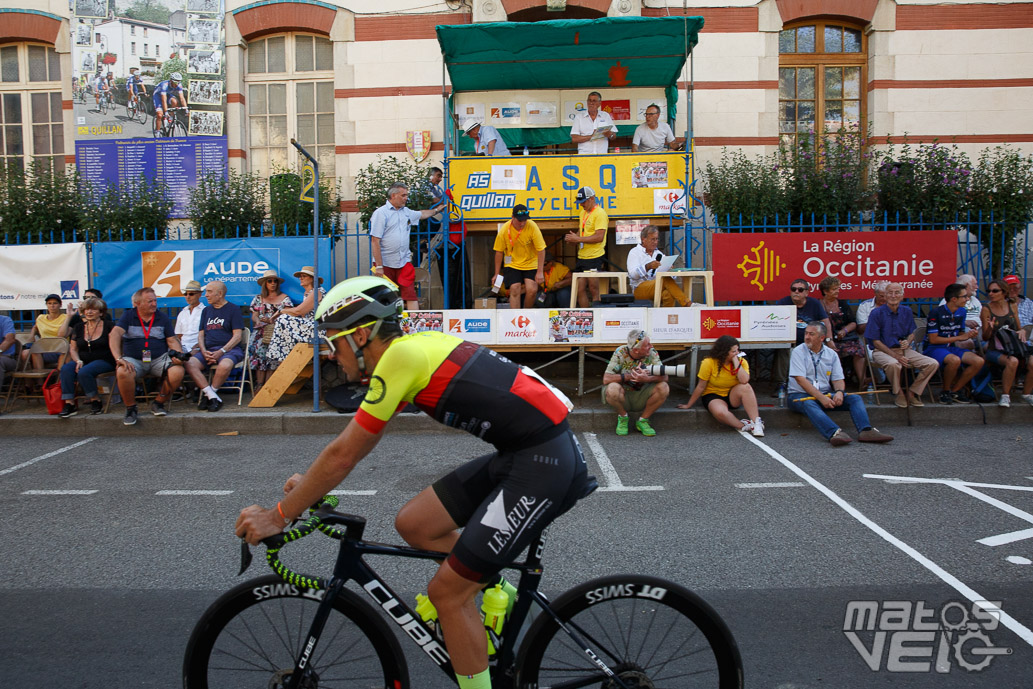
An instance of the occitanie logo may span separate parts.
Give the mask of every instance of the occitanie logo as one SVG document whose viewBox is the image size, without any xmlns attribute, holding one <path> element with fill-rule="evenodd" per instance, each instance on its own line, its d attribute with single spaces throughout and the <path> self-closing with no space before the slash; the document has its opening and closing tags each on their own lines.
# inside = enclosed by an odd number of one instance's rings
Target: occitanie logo
<svg viewBox="0 0 1033 689">
<path fill-rule="evenodd" d="M 764 291 L 766 285 L 772 282 L 779 276 L 781 269 L 786 268 L 786 264 L 782 263 L 780 258 L 772 250 L 764 248 L 764 242 L 762 239 L 757 246 L 751 248 L 753 256 L 744 253 L 742 262 L 736 266 L 742 271 L 743 277 L 750 279 L 750 284 L 756 286 L 760 291 Z"/>
</svg>

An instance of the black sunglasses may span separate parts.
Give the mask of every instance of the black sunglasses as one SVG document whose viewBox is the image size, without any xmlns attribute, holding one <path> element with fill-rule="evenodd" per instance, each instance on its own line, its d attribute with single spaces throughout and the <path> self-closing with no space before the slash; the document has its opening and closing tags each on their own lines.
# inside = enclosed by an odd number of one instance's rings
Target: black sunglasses
<svg viewBox="0 0 1033 689">
<path fill-rule="evenodd" d="M 993 288 L 991 289 L 987 289 L 988 293 L 999 293 L 1004 291 L 998 288 Z"/>
<path fill-rule="evenodd" d="M 810 288 L 802 287 L 791 287 L 791 291 L 794 292 L 808 292 Z"/>
</svg>

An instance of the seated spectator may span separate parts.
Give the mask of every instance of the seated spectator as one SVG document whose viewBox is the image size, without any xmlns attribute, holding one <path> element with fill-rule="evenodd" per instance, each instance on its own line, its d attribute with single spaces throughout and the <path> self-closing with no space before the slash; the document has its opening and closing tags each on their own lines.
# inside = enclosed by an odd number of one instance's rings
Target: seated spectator
<svg viewBox="0 0 1033 689">
<path fill-rule="evenodd" d="M 82 321 L 79 311 L 81 311 L 83 303 L 76 305 L 70 300 L 66 306 L 66 312 L 68 318 L 59 330 L 59 336 L 65 338 L 71 337 L 73 329 L 79 325 Z M 101 291 L 95 288 L 87 288 L 83 294 L 83 300 L 93 297 L 97 299 L 102 299 L 102 295 Z M 103 320 L 113 323 L 112 317 L 106 309 L 103 315 Z"/>
<path fill-rule="evenodd" d="M 72 331 L 69 351 L 70 359 L 60 370 L 61 397 L 65 404 L 59 416 L 64 419 L 78 414 L 78 406 L 75 402 L 75 387 L 77 382 L 81 387 L 85 401 L 90 402 L 90 415 L 100 414 L 103 406 L 99 398 L 96 376 L 115 371 L 115 361 L 110 349 L 110 335 L 114 325 L 107 316 L 107 304 L 97 297 L 89 297 L 79 306 L 78 321 Z"/>
<path fill-rule="evenodd" d="M 496 128 L 489 126 L 482 126 L 480 122 L 472 121 L 465 128 L 465 134 L 475 140 L 475 154 L 489 157 L 510 156 L 511 154 Z"/>
<path fill-rule="evenodd" d="M 200 329 L 200 319 L 204 306 L 200 302 L 202 289 L 199 282 L 191 279 L 184 288 L 183 293 L 187 306 L 179 311 L 175 327 L 175 332 L 179 339 L 184 352 L 192 354 L 198 352 L 198 333 Z"/>
<path fill-rule="evenodd" d="M 965 386 L 985 365 L 984 359 L 973 352 L 961 348 L 960 344 L 978 338 L 978 329 L 966 329 L 968 293 L 965 285 L 957 283 L 946 286 L 944 294 L 944 303 L 930 311 L 927 324 L 925 355 L 934 359 L 942 366 L 943 386 L 939 399 L 941 404 L 970 403 L 971 399 Z M 957 373 L 963 363 L 965 367 L 960 378 Z"/>
<path fill-rule="evenodd" d="M 2 389 L 7 373 L 16 370 L 17 366 L 17 362 L 15 358 L 16 348 L 16 332 L 13 321 L 10 317 L 0 314 L 0 389 Z"/>
<path fill-rule="evenodd" d="M 970 274 L 963 274 L 957 278 L 957 283 L 964 286 L 969 297 L 964 306 L 966 311 L 965 330 L 976 330 L 976 337 L 966 340 L 958 341 L 955 346 L 965 349 L 977 349 L 979 342 L 979 333 L 981 326 L 980 314 L 982 309 L 982 305 L 977 296 L 978 288 L 976 277 Z M 946 299 L 941 299 L 938 306 L 945 306 Z"/>
<path fill-rule="evenodd" d="M 68 315 L 61 311 L 62 299 L 56 294 L 50 294 L 45 298 L 46 311 L 37 317 L 31 332 L 35 339 L 48 338 L 60 338 L 61 327 L 68 321 Z M 32 347 L 23 349 L 22 356 L 23 360 L 31 356 L 31 367 L 35 369 L 42 369 L 45 364 L 59 364 L 65 356 L 59 353 L 51 352 L 40 354 L 32 352 Z"/>
<path fill-rule="evenodd" d="M 538 300 L 540 306 L 547 308 L 569 308 L 571 294 L 572 274 L 568 267 L 562 263 L 556 261 L 554 256 L 546 250 L 544 270 L 544 283 L 541 287 Z"/>
<path fill-rule="evenodd" d="M 886 286 L 886 304 L 875 308 L 871 313 L 865 334 L 872 351 L 873 362 L 885 372 L 895 396 L 894 404 L 902 408 L 910 405 L 922 407 L 921 396 L 929 380 L 940 366 L 936 360 L 918 353 L 913 347 L 916 326 L 913 314 L 910 308 L 901 304 L 904 293 L 901 283 L 893 282 Z M 905 394 L 900 382 L 901 368 L 908 369 L 918 368 L 919 372 Z"/>
<path fill-rule="evenodd" d="M 288 295 L 279 290 L 283 281 L 274 270 L 267 270 L 257 281 L 260 286 L 260 294 L 255 296 L 250 305 L 250 311 L 252 323 L 252 333 L 249 348 L 249 366 L 255 373 L 255 392 L 264 384 L 272 367 L 268 354 L 268 349 L 274 333 L 276 320 L 285 308 L 292 307 L 293 303 Z"/>
<path fill-rule="evenodd" d="M 656 436 L 649 419 L 669 396 L 668 376 L 652 376 L 646 367 L 661 363 L 659 355 L 652 347 L 649 338 L 643 330 L 634 329 L 629 332 L 628 343 L 616 349 L 604 373 L 602 395 L 603 402 L 614 408 L 618 414 L 616 434 L 623 437 L 629 433 L 629 411 L 642 412 L 634 427 L 645 436 Z"/>
<path fill-rule="evenodd" d="M 1020 294 L 1022 281 L 1018 275 L 1010 274 L 1005 276 L 1003 280 L 1008 288 L 1008 298 L 1017 305 L 1018 319 L 1020 328 L 1033 324 L 1033 301 L 1024 295 Z"/>
<path fill-rule="evenodd" d="M 1006 296 L 1009 290 L 1008 284 L 1002 280 L 992 280 L 987 287 L 988 301 L 981 311 L 982 337 L 988 343 L 985 358 L 987 362 L 1003 369 L 1002 376 L 1002 393 L 998 402 L 1000 407 L 1010 407 L 1010 394 L 1015 382 L 1019 367 L 1024 366 L 1026 370 L 1025 382 L 1023 388 L 1023 399 L 1033 406 L 1033 355 L 1027 357 L 1027 362 L 1020 362 L 1017 357 L 1007 355 L 1002 351 L 996 336 L 1001 328 L 1006 327 L 1019 331 L 1019 319 L 1018 304 L 1009 300 Z"/>
<path fill-rule="evenodd" d="M 677 406 L 681 409 L 690 409 L 697 400 L 702 398 L 703 404 L 717 420 L 739 431 L 750 432 L 756 437 L 764 437 L 764 424 L 760 416 L 755 393 L 749 382 L 749 367 L 744 354 L 740 353 L 738 339 L 725 334 L 717 339 L 701 363 L 698 374 L 699 381 L 686 403 Z M 739 420 L 731 411 L 743 406 L 749 418 Z"/>
<path fill-rule="evenodd" d="M 810 289 L 809 283 L 803 279 L 797 279 L 792 282 L 790 288 L 790 295 L 776 301 L 775 305 L 796 305 L 797 313 L 796 323 L 797 327 L 796 345 L 804 343 L 804 331 L 808 323 L 819 319 L 825 323 L 826 333 L 832 330 L 827 314 L 818 299 L 808 296 Z M 781 349 L 776 351 L 773 376 L 775 381 L 781 383 L 786 381 L 789 375 L 789 366 L 791 350 Z M 831 348 L 836 351 L 830 340 Z"/>
<path fill-rule="evenodd" d="M 195 384 L 202 392 L 198 408 L 216 413 L 224 404 L 217 392 L 237 364 L 243 360 L 243 353 L 240 343 L 244 326 L 240 307 L 225 300 L 227 290 L 224 282 L 214 281 L 205 285 L 205 297 L 208 302 L 201 315 L 198 337 L 198 351 L 186 363 L 187 371 Z M 216 367 L 210 386 L 205 377 L 205 372 L 212 366 Z"/>
<path fill-rule="evenodd" d="M 315 294 L 313 288 L 315 281 L 315 272 L 313 266 L 305 266 L 295 274 L 305 292 L 302 302 L 298 306 L 284 307 L 275 321 L 273 334 L 268 350 L 269 370 L 275 370 L 297 344 L 301 342 L 311 343 L 313 339 L 313 326 L 312 315 L 315 309 Z M 319 290 L 320 302 L 326 292 L 320 285 Z M 318 278 L 319 285 L 323 284 L 323 278 Z"/>
<path fill-rule="evenodd" d="M 838 299 L 841 282 L 838 278 L 829 276 L 819 282 L 819 290 L 822 295 L 820 302 L 828 315 L 835 348 L 843 361 L 850 360 L 855 374 L 859 391 L 864 389 L 867 362 L 864 342 L 857 333 L 857 325 L 853 310 L 845 300 Z"/>
<path fill-rule="evenodd" d="M 857 324 L 857 331 L 860 335 L 864 335 L 865 330 L 870 314 L 873 309 L 886 303 L 886 286 L 890 283 L 887 281 L 877 281 L 873 288 L 873 297 L 860 303 L 857 308 L 855 314 L 855 320 Z"/>
<path fill-rule="evenodd" d="M 546 244 L 538 225 L 530 219 L 527 207 L 522 204 L 517 204 L 513 207 L 511 220 L 504 223 L 498 232 L 494 241 L 494 273 L 492 281 L 493 286 L 501 274 L 503 278 L 503 284 L 508 290 L 510 309 L 533 308 L 538 291 L 538 285 L 544 281 L 544 269 Z"/>
<path fill-rule="evenodd" d="M 122 401 L 126 408 L 123 425 L 136 425 L 138 418 L 138 411 L 135 399 L 137 381 L 148 375 L 162 378 L 159 393 L 151 408 L 152 414 L 164 417 L 167 413 L 165 403 L 182 382 L 184 369 L 179 359 L 172 358 L 168 352 L 182 352 L 180 342 L 175 335 L 172 321 L 165 313 L 157 309 L 157 296 L 152 288 L 142 288 L 134 293 L 132 299 L 135 308 L 125 310 L 111 332 L 109 342 L 111 354 L 116 362 L 116 378 Z"/>
<path fill-rule="evenodd" d="M 645 122 L 637 127 L 633 135 L 632 152 L 661 152 L 668 149 L 675 150 L 679 149 L 685 140 L 676 137 L 668 123 L 658 121 L 661 113 L 659 105 L 651 104 L 645 110 Z"/>
<path fill-rule="evenodd" d="M 892 437 L 879 431 L 870 424 L 865 405 L 860 395 L 846 395 L 843 371 L 837 352 L 825 345 L 827 332 L 824 321 L 814 321 L 805 328 L 805 342 L 792 350 L 790 365 L 788 396 L 789 407 L 792 411 L 806 415 L 813 424 L 832 446 L 842 446 L 852 442 L 852 438 L 827 416 L 829 412 L 848 410 L 861 442 L 882 443 L 892 441 Z"/>
<path fill-rule="evenodd" d="M 640 231 L 640 244 L 631 249 L 628 255 L 627 264 L 630 286 L 635 299 L 653 301 L 655 292 L 655 274 L 663 255 L 657 248 L 659 240 L 659 229 L 653 225 L 648 225 Z M 690 306 L 692 302 L 673 279 L 665 276 L 661 282 L 661 307 Z"/>
</svg>

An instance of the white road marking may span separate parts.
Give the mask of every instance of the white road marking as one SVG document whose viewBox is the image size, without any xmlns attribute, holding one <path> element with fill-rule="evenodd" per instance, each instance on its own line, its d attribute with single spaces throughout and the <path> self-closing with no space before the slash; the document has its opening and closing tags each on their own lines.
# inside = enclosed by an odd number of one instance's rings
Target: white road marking
<svg viewBox="0 0 1033 689">
<path fill-rule="evenodd" d="M 769 483 L 739 483 L 735 484 L 735 487 L 740 488 L 787 488 L 804 487 L 806 484 L 799 482 L 771 482 Z"/>
<path fill-rule="evenodd" d="M 885 475 L 871 474 L 863 474 L 863 478 L 879 479 L 895 483 L 932 483 L 955 486 L 965 486 L 973 488 L 979 488 L 998 489 L 1028 492 L 1033 492 L 1033 487 L 1029 486 L 1022 486 L 1003 484 L 995 484 L 966 481 L 956 478 L 929 478 Z"/>
<path fill-rule="evenodd" d="M 366 496 L 371 496 L 376 494 L 377 490 L 333 490 L 328 493 L 331 495 Z"/>
<path fill-rule="evenodd" d="M 6 469 L 0 470 L 0 476 L 5 475 L 38 462 L 84 445 L 97 439 L 96 437 L 91 437 L 65 447 L 37 457 L 22 463 Z"/>
<path fill-rule="evenodd" d="M 1006 560 L 1014 564 L 1028 565 L 1033 563 L 1030 559 L 1025 557 L 1019 556 L 1008 556 Z"/>
<path fill-rule="evenodd" d="M 586 432 L 584 436 L 585 442 L 598 465 L 599 469 L 605 480 L 605 485 L 600 485 L 598 490 L 603 492 L 664 491 L 664 486 L 644 486 L 636 487 L 624 486 L 611 461 L 594 433 Z"/>
<path fill-rule="evenodd" d="M 222 496 L 231 494 L 235 491 L 229 490 L 160 490 L 155 493 L 155 495 L 162 496 L 197 496 L 199 495 Z"/>
<path fill-rule="evenodd" d="M 80 489 L 71 489 L 67 490 L 28 490 L 21 493 L 23 495 L 91 495 L 99 492 L 98 490 Z"/>
<path fill-rule="evenodd" d="M 980 594 L 909 545 L 887 531 L 844 500 L 840 496 L 777 452 L 752 436 L 744 435 L 747 440 L 760 448 L 767 454 L 820 492 L 851 516 L 884 540 L 900 550 L 932 573 L 975 605 L 997 616 L 1001 623 L 1013 632 L 1028 645 L 1033 646 L 1033 631 L 1004 611 L 988 604 L 987 597 Z M 902 477 L 885 477 L 895 479 Z"/>
</svg>

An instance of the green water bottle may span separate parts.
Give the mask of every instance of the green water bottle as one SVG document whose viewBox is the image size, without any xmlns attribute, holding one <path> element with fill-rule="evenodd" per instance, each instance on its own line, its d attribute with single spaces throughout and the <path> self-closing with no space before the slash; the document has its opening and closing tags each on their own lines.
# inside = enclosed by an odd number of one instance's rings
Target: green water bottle
<svg viewBox="0 0 1033 689">
<path fill-rule="evenodd" d="M 503 589 L 501 583 L 484 592 L 481 609 L 484 615 L 484 621 L 488 642 L 488 656 L 496 654 L 496 649 L 492 640 L 492 631 L 497 637 L 501 636 L 509 601 L 509 596 Z"/>
<path fill-rule="evenodd" d="M 429 597 L 423 594 L 417 594 L 415 610 L 424 622 L 429 627 L 436 637 L 440 638 L 440 633 L 438 625 L 438 615 L 436 609 L 430 600 Z"/>
</svg>

